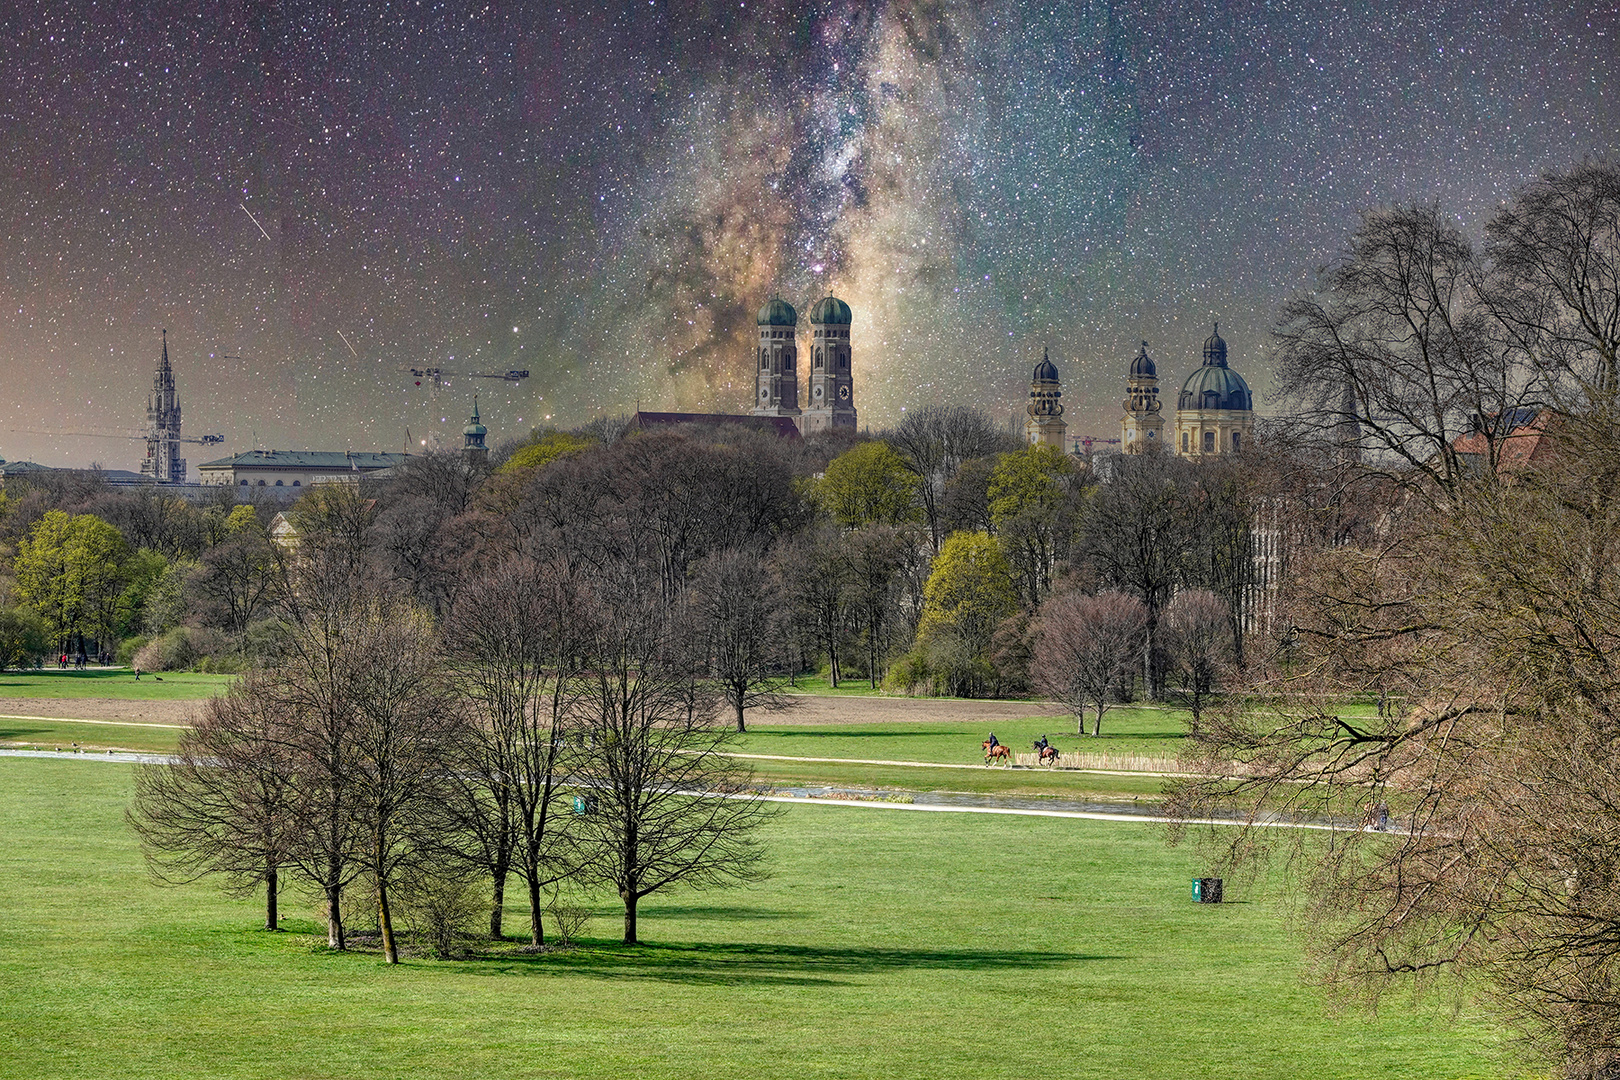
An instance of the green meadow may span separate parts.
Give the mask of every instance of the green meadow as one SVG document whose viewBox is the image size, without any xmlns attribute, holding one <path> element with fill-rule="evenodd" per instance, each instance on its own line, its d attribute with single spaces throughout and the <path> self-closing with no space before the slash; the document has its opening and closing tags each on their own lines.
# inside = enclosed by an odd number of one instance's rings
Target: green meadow
<svg viewBox="0 0 1620 1080">
<path fill-rule="evenodd" d="M 0 1072 L 9 1077 L 575 1077 L 1187 1078 L 1496 1077 L 1520 1075 L 1503 1055 L 1504 1037 L 1466 1008 L 1455 1018 L 1439 1004 L 1391 1002 L 1380 1013 L 1336 1012 L 1301 978 L 1302 956 L 1271 890 L 1233 889 L 1230 904 L 1202 906 L 1189 901 L 1189 879 L 1205 871 L 1195 850 L 1166 847 L 1159 829 L 1139 824 L 891 810 L 841 805 L 789 805 L 768 827 L 771 877 L 750 888 L 650 897 L 642 907 L 643 947 L 620 947 L 617 902 L 598 897 L 581 947 L 527 955 L 507 945 L 459 962 L 413 956 L 391 970 L 372 952 L 328 952 L 307 897 L 285 896 L 290 933 L 263 933 L 258 900 L 229 898 L 207 883 L 166 889 L 150 882 L 123 818 L 132 769 L 111 762 L 0 758 Z M 509 909 L 509 927 L 522 930 L 527 913 Z"/>
<path fill-rule="evenodd" d="M 137 681 L 132 670 L 121 668 L 78 670 L 55 670 L 47 668 L 29 671 L 12 671 L 0 673 L 0 711 L 4 711 L 4 698 L 115 698 L 134 701 L 187 700 L 203 699 L 224 692 L 237 676 L 189 672 L 164 673 L 161 677 L 145 674 Z"/>
</svg>

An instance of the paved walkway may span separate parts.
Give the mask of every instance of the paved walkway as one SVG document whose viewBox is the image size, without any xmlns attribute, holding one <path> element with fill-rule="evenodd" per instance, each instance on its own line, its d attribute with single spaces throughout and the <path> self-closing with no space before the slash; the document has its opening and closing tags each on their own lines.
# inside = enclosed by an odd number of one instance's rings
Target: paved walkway
<svg viewBox="0 0 1620 1080">
<path fill-rule="evenodd" d="M 1126 811 L 1049 809 L 1027 806 L 1001 806 L 955 802 L 917 802 L 907 803 L 849 798 L 819 798 L 810 796 L 782 795 L 757 796 L 727 794 L 723 798 L 761 798 L 770 802 L 809 806 L 920 812 L 983 814 L 1005 816 L 1025 816 L 1165 825 L 1172 823 L 1170 818 Z M 131 764 L 135 763 L 160 764 L 171 760 L 170 755 L 117 752 L 94 753 L 90 752 L 38 751 L 0 749 L 0 757 L 63 759 Z M 1327 831 L 1346 831 L 1347 826 L 1328 823 L 1262 821 L 1253 823 L 1256 827 L 1301 829 Z M 1196 825 L 1234 825 L 1237 821 L 1212 819 L 1192 819 L 1182 823 Z M 715 793 L 691 792 L 707 796 Z"/>
</svg>

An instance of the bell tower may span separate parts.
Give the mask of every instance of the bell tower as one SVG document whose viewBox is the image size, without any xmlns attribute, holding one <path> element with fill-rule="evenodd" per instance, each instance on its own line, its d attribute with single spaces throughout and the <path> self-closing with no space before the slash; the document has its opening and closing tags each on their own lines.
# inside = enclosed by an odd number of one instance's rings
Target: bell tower
<svg viewBox="0 0 1620 1080">
<path fill-rule="evenodd" d="M 796 416 L 800 415 L 796 357 L 796 331 L 797 311 L 777 295 L 759 310 L 757 321 L 759 332 L 756 367 L 756 392 L 752 416 Z"/>
<path fill-rule="evenodd" d="M 856 429 L 857 417 L 853 396 L 850 333 L 853 312 L 845 302 L 829 294 L 812 305 L 809 318 L 812 328 L 809 402 L 801 428 L 804 434 L 835 428 Z"/>
<path fill-rule="evenodd" d="M 1159 398 L 1155 363 L 1147 353 L 1145 340 L 1131 364 L 1127 384 L 1127 397 L 1123 404 L 1125 414 L 1121 422 L 1121 446 L 1124 453 L 1141 453 L 1162 446 L 1164 425 Z"/>
<path fill-rule="evenodd" d="M 1065 453 L 1066 422 L 1062 419 L 1064 408 L 1060 401 L 1062 395 L 1058 371 L 1043 347 L 1043 360 L 1034 368 L 1024 428 L 1025 440 L 1029 445 L 1049 445 Z"/>
</svg>

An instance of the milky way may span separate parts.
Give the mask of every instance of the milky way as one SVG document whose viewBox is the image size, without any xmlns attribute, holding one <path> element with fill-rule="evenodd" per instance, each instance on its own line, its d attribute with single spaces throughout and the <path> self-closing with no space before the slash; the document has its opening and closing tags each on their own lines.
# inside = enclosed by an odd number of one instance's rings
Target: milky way
<svg viewBox="0 0 1620 1080">
<path fill-rule="evenodd" d="M 752 313 L 775 291 L 802 308 L 829 288 L 852 304 L 857 407 L 874 428 L 927 401 L 974 402 L 1010 414 L 1044 346 L 1063 369 L 1072 432 L 1115 433 L 1125 365 L 1143 338 L 1171 381 L 1191 370 L 1213 319 L 1263 399 L 1275 309 L 1341 248 L 1361 209 L 1391 201 L 1438 202 L 1471 230 L 1520 183 L 1588 156 L 1620 153 L 1620 16 L 1615 5 L 1121 4 L 1033 5 L 935 2 L 671 4 L 200 3 L 8 5 L 0 23 L 0 363 L 9 393 L 0 408 L 0 454 L 13 460 L 133 467 L 141 443 L 21 434 L 18 430 L 137 433 L 162 326 L 167 327 L 189 435 L 222 432 L 229 452 L 259 446 L 390 450 L 460 426 L 475 391 L 495 440 L 637 407 L 742 411 L 750 401 Z M 465 373 L 529 369 L 525 384 L 458 378 L 435 393 L 398 369 L 431 364 Z"/>
</svg>

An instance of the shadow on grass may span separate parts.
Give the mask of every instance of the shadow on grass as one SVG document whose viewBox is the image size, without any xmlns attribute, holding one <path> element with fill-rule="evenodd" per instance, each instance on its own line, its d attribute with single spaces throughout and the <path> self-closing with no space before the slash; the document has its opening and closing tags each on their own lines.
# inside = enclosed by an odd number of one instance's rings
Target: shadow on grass
<svg viewBox="0 0 1620 1080">
<path fill-rule="evenodd" d="M 504 974 L 575 975 L 603 978 L 633 978 L 693 985 L 837 986 L 864 977 L 909 970 L 949 970 L 989 972 L 1058 968 L 1083 962 L 1121 960 L 1127 957 L 1056 951 L 846 947 L 828 947 L 782 944 L 649 943 L 627 946 L 595 942 L 576 949 L 537 955 L 478 956 L 485 965 Z"/>
</svg>

